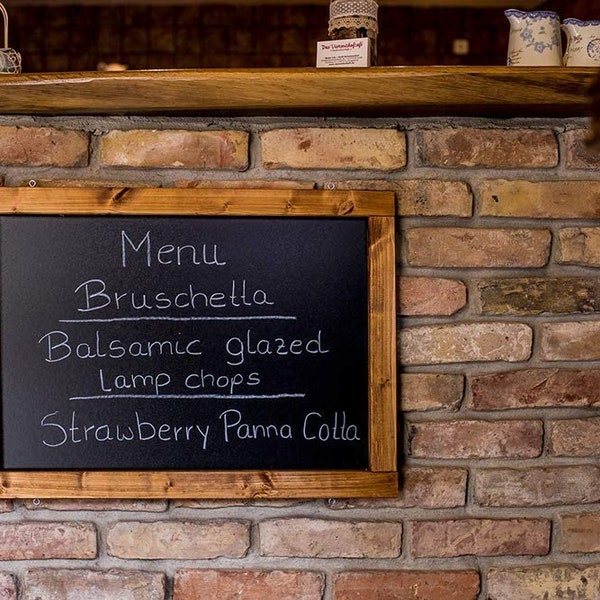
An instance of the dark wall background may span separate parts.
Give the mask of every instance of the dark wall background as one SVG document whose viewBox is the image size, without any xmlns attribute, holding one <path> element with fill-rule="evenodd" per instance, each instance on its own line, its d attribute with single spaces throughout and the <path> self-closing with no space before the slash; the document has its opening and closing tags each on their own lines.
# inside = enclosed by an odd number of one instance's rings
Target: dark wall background
<svg viewBox="0 0 600 600">
<path fill-rule="evenodd" d="M 7 1 L 10 18 L 10 45 L 22 53 L 24 72 L 95 70 L 99 62 L 117 62 L 127 64 L 130 69 L 171 68 L 301 67 L 314 66 L 316 41 L 327 39 L 328 7 L 308 5 L 286 6 L 245 6 L 219 5 L 187 6 L 63 6 L 57 7 L 23 6 L 11 8 Z M 378 65 L 504 65 L 508 36 L 508 23 L 500 9 L 418 9 L 398 7 L 379 7 L 380 32 L 378 44 Z M 544 8 L 558 11 L 562 18 L 600 19 L 600 8 L 587 0 L 549 0 Z M 454 39 L 468 39 L 469 53 L 463 56 L 453 54 Z"/>
</svg>

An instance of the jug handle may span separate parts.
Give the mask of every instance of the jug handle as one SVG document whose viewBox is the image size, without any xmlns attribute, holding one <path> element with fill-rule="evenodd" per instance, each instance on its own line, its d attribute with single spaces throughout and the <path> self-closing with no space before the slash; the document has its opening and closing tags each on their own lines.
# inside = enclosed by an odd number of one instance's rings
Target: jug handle
<svg viewBox="0 0 600 600">
<path fill-rule="evenodd" d="M 0 4 L 0 13 L 1 13 L 3 17 L 4 27 L 4 48 L 8 48 L 8 14 L 3 4 L 1 2 Z"/>
</svg>

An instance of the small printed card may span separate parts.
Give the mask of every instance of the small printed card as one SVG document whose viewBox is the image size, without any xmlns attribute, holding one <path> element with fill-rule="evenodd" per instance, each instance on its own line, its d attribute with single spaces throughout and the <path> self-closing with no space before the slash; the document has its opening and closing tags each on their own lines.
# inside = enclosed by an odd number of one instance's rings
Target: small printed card
<svg viewBox="0 0 600 600">
<path fill-rule="evenodd" d="M 323 41 L 317 42 L 317 68 L 323 68 L 350 67 L 366 67 L 370 66 L 369 62 L 370 52 L 370 38 L 363 38 L 347 39 Z"/>
</svg>

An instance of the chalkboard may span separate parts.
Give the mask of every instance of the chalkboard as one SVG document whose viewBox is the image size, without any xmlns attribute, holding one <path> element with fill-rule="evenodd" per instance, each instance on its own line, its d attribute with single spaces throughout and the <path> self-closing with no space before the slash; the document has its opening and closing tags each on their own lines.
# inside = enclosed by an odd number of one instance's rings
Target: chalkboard
<svg viewBox="0 0 600 600">
<path fill-rule="evenodd" d="M 367 340 L 366 219 L 281 219 L 120 217 L 85 217 L 23 216 L 0 218 L 2 336 L 3 460 L 5 469 L 182 468 L 364 468 L 368 467 Z"/>
<path fill-rule="evenodd" d="M 370 228 L 368 215 L 330 217 L 313 210 L 294 219 L 271 210 L 256 210 L 251 215 L 157 214 L 151 211 L 82 215 L 67 208 L 62 215 L 49 210 L 0 216 L 0 304 L 2 460 L 3 471 L 139 471 L 261 471 L 289 472 L 371 471 L 373 440 L 379 426 L 373 418 L 373 384 Z"/>
</svg>

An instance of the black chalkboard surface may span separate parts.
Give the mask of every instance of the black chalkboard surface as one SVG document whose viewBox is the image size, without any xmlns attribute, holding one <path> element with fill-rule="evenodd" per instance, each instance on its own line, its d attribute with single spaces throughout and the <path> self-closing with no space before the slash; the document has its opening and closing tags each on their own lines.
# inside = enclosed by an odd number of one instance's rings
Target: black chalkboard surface
<svg viewBox="0 0 600 600">
<path fill-rule="evenodd" d="M 115 216 L 17 216 L 0 217 L 0 270 L 2 390 L 2 461 L 4 469 L 367 469 L 369 464 L 368 365 L 367 219 Z"/>
</svg>

